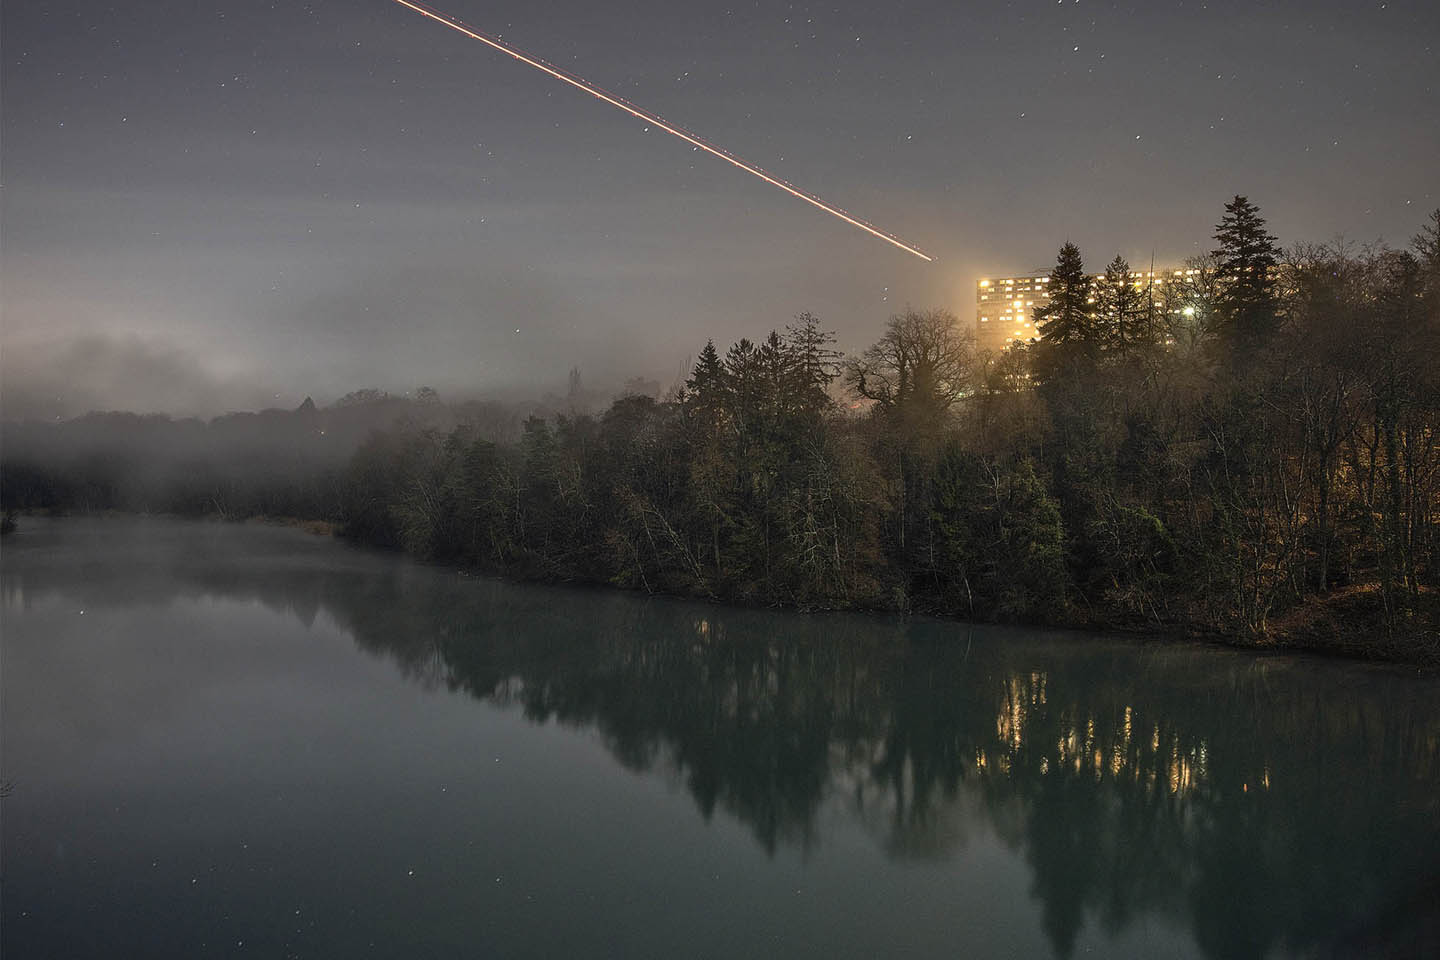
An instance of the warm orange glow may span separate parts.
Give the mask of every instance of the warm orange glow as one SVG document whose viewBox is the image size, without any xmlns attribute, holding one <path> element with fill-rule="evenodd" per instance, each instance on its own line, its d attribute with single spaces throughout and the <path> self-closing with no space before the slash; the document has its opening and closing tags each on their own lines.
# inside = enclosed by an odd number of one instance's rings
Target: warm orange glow
<svg viewBox="0 0 1440 960">
<path fill-rule="evenodd" d="M 657 115 L 608 93 L 580 78 L 520 51 L 497 39 L 484 34 L 453 18 L 410 0 L 395 0 L 397 3 L 485 44 L 657 127 L 733 165 L 838 218 L 928 262 L 933 261 L 933 257 L 868 223 L 791 184 L 679 127 L 665 121 Z"/>
</svg>

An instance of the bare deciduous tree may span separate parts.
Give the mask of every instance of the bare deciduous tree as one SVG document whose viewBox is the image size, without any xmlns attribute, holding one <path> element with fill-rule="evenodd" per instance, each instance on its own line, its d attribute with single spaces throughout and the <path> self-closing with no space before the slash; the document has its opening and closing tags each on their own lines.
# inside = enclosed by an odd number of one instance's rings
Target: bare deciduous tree
<svg viewBox="0 0 1440 960">
<path fill-rule="evenodd" d="M 889 320 L 885 334 L 862 354 L 846 363 L 845 380 L 855 393 L 902 414 L 916 413 L 941 417 L 969 390 L 973 373 L 974 336 L 962 329 L 956 317 L 947 310 L 938 309 L 922 312 L 910 310 Z"/>
</svg>

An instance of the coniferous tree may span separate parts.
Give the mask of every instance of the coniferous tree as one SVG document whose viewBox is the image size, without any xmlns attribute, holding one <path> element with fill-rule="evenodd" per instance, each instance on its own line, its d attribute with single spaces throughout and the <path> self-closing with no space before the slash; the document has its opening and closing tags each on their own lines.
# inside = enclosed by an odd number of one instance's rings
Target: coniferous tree
<svg viewBox="0 0 1440 960">
<path fill-rule="evenodd" d="M 760 376 L 758 366 L 758 348 L 747 338 L 742 338 L 729 348 L 723 363 L 727 388 L 727 401 L 730 420 L 739 438 L 743 444 L 754 429 L 760 401 Z"/>
<path fill-rule="evenodd" d="M 1132 280 L 1130 266 L 1122 256 L 1118 255 L 1107 266 L 1103 279 L 1099 285 L 1096 314 L 1107 345 L 1117 354 L 1124 356 L 1144 341 L 1144 328 L 1149 298 Z"/>
<path fill-rule="evenodd" d="M 1078 246 L 1067 241 L 1059 250 L 1056 264 L 1051 273 L 1048 287 L 1049 301 L 1035 309 L 1034 314 L 1038 328 L 1046 341 L 1056 344 L 1069 344 L 1097 340 L 1089 302 L 1089 283 Z"/>
<path fill-rule="evenodd" d="M 713 341 L 709 340 L 701 351 L 690 376 L 685 383 L 685 405 L 689 410 L 703 414 L 709 419 L 713 419 L 724 407 L 727 390 L 726 373 Z"/>
<path fill-rule="evenodd" d="M 1061 369 L 1076 360 L 1095 361 L 1100 354 L 1101 336 L 1090 299 L 1090 285 L 1078 247 L 1068 240 L 1060 249 L 1048 283 L 1049 300 L 1044 304 L 1036 307 L 1034 313 L 1036 328 L 1041 334 L 1041 349 L 1036 357 L 1037 374 L 1043 379 L 1048 379 Z"/>
<path fill-rule="evenodd" d="M 808 311 L 796 316 L 796 323 L 787 326 L 785 338 L 793 355 L 793 389 L 799 410 L 807 415 L 817 414 L 828 408 L 830 403 L 828 387 L 839 376 L 839 363 L 842 353 L 832 348 L 835 341 L 833 332 L 820 329 L 820 320 Z"/>
<path fill-rule="evenodd" d="M 1277 325 L 1277 309 L 1274 271 L 1278 258 L 1277 238 L 1267 232 L 1258 207 L 1237 194 L 1225 207 L 1226 212 L 1214 235 L 1220 246 L 1213 252 L 1219 263 L 1219 274 L 1223 285 L 1219 305 L 1220 337 L 1239 355 L 1245 355 L 1268 342 Z"/>
<path fill-rule="evenodd" d="M 583 405 L 583 397 L 584 393 L 580 369 L 576 366 L 571 368 L 568 377 L 568 385 L 566 401 L 567 408 L 572 414 L 580 412 Z"/>
<path fill-rule="evenodd" d="M 1421 264 L 1425 278 L 1426 296 L 1430 323 L 1440 323 L 1440 207 L 1430 213 L 1428 221 L 1412 239 L 1412 245 L 1415 255 Z"/>
<path fill-rule="evenodd" d="M 760 378 L 761 402 L 767 429 L 772 435 L 781 426 L 791 409 L 791 397 L 793 381 L 791 351 L 788 344 L 779 336 L 778 331 L 772 330 L 759 347 L 757 353 L 757 366 Z"/>
<path fill-rule="evenodd" d="M 705 589 L 725 578 L 725 565 L 722 555 L 724 532 L 731 522 L 738 483 L 736 451 L 740 440 L 734 428 L 736 423 L 733 402 L 736 395 L 730 374 L 711 340 L 704 347 L 685 386 L 683 405 L 686 418 L 694 431 L 690 451 L 690 482 L 692 506 L 703 546 L 696 553 L 703 558 Z"/>
</svg>

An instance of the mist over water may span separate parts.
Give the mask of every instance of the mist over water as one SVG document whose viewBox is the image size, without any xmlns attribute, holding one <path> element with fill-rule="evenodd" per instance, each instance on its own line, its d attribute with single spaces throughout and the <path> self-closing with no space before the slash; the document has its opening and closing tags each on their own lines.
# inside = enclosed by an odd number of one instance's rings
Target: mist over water
<svg viewBox="0 0 1440 960">
<path fill-rule="evenodd" d="M 836 0 L 826 5 L 471 0 L 217 4 L 0 2 L 0 956 L 29 958 L 358 957 L 1440 957 L 1440 230 L 1434 0 L 1133 4 Z M 1053 630 L 967 626 L 916 615 L 1225 638 L 1231 650 Z M 1274 654 L 1279 648 L 1388 660 L 1391 666 Z"/>
<path fill-rule="evenodd" d="M 1440 685 L 1412 670 L 867 616 L 808 616 L 477 579 L 281 529 L 154 520 L 28 520 L 4 549 L 5 955 L 154 956 L 458 952 L 509 955 L 1037 955 L 1180 956 L 1405 955 L 1435 933 L 1434 895 L 1440 871 Z"/>
</svg>

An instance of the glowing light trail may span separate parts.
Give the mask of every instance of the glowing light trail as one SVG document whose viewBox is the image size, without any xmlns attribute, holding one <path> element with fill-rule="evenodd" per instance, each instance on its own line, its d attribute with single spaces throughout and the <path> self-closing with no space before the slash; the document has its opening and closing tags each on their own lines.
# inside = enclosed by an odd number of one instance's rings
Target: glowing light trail
<svg viewBox="0 0 1440 960">
<path fill-rule="evenodd" d="M 928 262 L 934 259 L 915 247 L 865 221 L 778 177 L 683 128 L 668 122 L 659 116 L 543 60 L 533 57 L 498 39 L 478 31 L 459 20 L 411 0 L 394 0 L 399 4 L 546 73 L 693 145 L 834 216 Z"/>
</svg>

